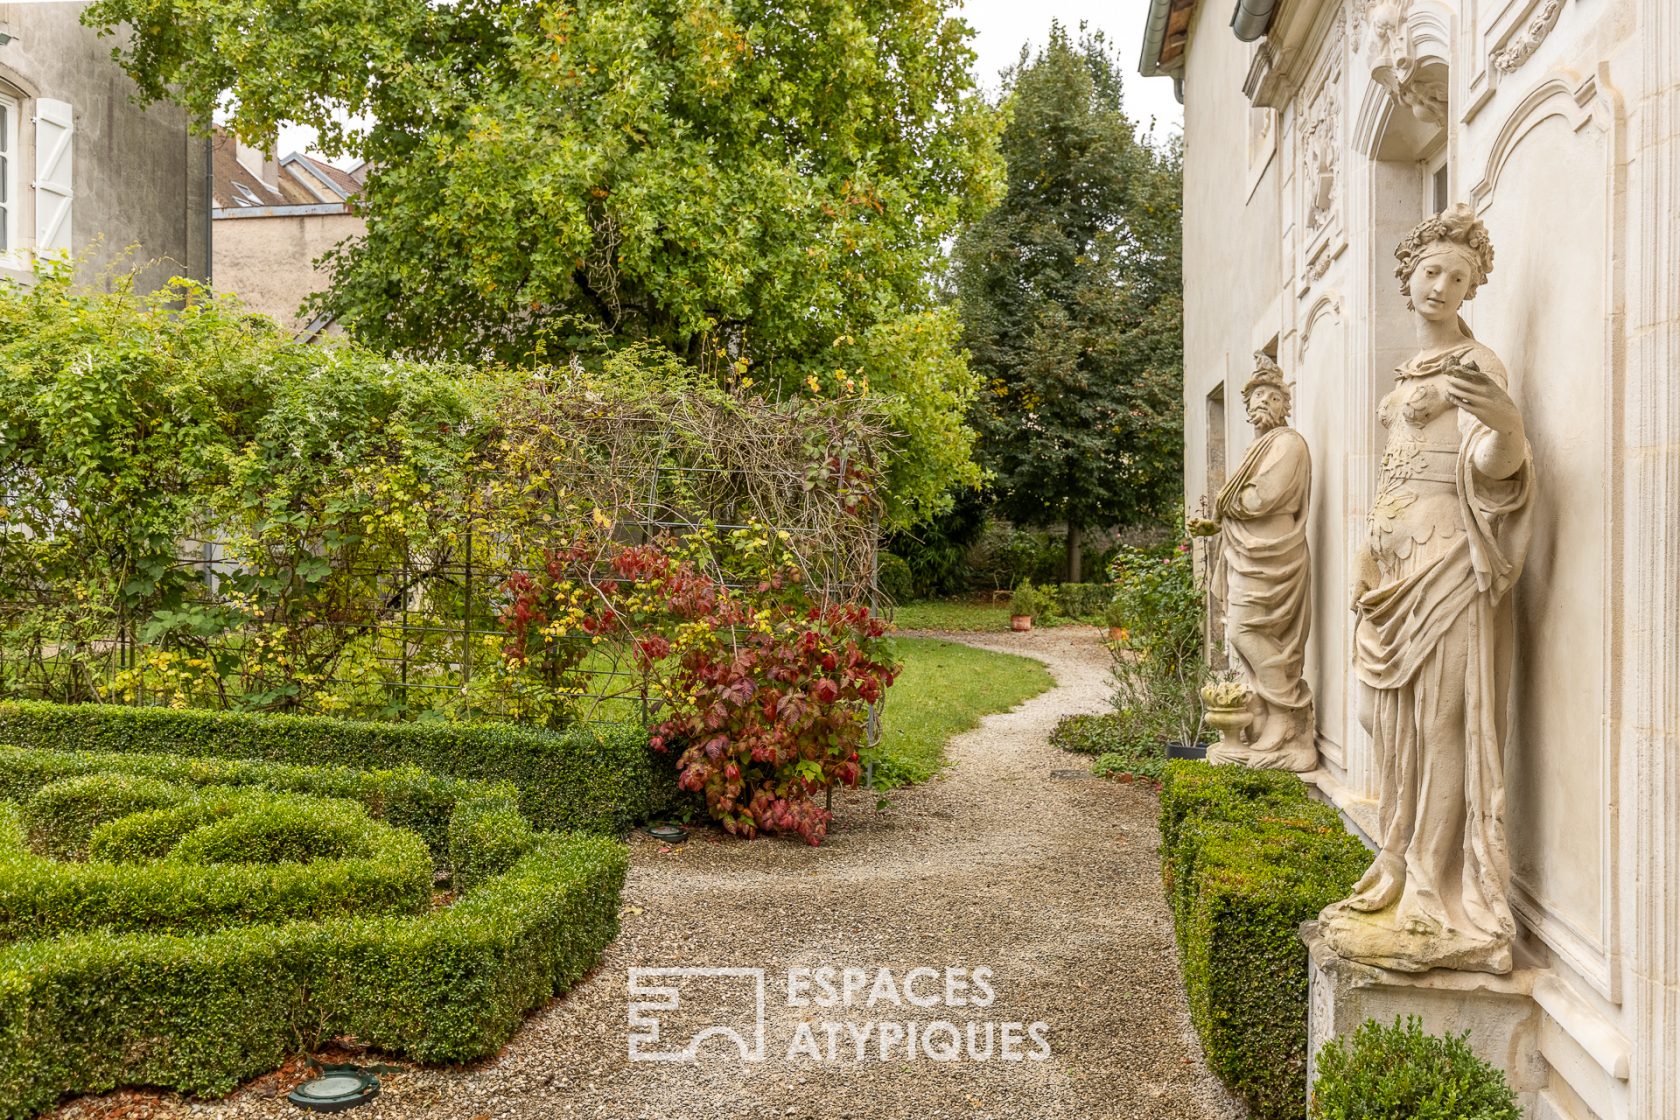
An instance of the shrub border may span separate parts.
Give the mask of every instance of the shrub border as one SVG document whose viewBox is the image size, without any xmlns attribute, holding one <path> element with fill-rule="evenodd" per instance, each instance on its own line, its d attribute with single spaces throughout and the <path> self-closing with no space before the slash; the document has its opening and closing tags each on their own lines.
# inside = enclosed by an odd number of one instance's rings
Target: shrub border
<svg viewBox="0 0 1680 1120">
<path fill-rule="evenodd" d="M 480 801 L 509 806 L 518 799 L 518 789 L 510 783 L 437 777 L 411 766 L 390 770 L 360 771 L 341 766 L 307 766 L 232 759 L 194 758 L 176 754 L 121 753 L 24 748 L 0 744 L 0 800 L 25 801 L 41 788 L 65 778 L 104 773 L 132 774 L 190 786 L 254 787 L 275 792 L 354 800 L 362 804 L 371 816 L 419 834 L 427 843 L 438 866 L 448 865 L 449 826 L 457 804 Z"/>
<path fill-rule="evenodd" d="M 0 951 L 0 1115 L 21 1120 L 64 1096 L 143 1084 L 208 1096 L 225 1095 L 244 1079 L 277 1067 L 289 1056 L 340 1035 L 424 1062 L 458 1062 L 492 1055 L 512 1036 L 526 1013 L 578 981 L 617 933 L 618 898 L 628 859 L 623 844 L 599 836 L 547 836 L 508 870 L 446 909 L 421 917 L 379 917 L 255 926 L 198 936 L 85 934 L 16 944 Z"/>
<path fill-rule="evenodd" d="M 207 865 L 169 859 L 137 864 L 58 862 L 28 852 L 22 823 L 13 807 L 0 802 L 0 943 L 73 935 L 92 931 L 200 933 L 232 925 L 423 911 L 431 897 L 432 863 L 420 838 L 371 819 L 361 834 L 369 850 L 364 858 L 318 859 L 307 863 Z"/>
<path fill-rule="evenodd" d="M 39 701 L 0 701 L 0 742 L 20 747 L 117 753 L 174 754 L 198 758 L 257 760 L 296 765 L 342 765 L 364 770 L 416 766 L 435 776 L 482 781 L 509 781 L 518 789 L 521 810 L 539 830 L 621 834 L 655 814 L 667 801 L 674 782 L 654 760 L 643 728 L 580 726 L 558 733 L 503 724 L 381 723 L 328 718 L 103 705 L 60 705 Z"/>
<path fill-rule="evenodd" d="M 1298 933 L 1300 924 L 1315 917 L 1323 907 L 1347 895 L 1372 858 L 1364 846 L 1346 830 L 1334 808 L 1312 800 L 1298 775 L 1178 760 L 1167 763 L 1161 796 L 1162 876 L 1171 907 L 1191 1017 L 1212 1071 L 1248 1104 L 1256 1120 L 1297 1120 L 1306 1113 L 1308 955 Z"/>
</svg>

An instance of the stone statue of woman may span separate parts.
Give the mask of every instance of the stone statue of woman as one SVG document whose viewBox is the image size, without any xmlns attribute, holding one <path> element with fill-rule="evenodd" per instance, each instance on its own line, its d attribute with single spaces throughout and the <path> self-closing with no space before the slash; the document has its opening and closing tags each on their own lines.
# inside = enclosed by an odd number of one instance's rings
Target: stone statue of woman
<svg viewBox="0 0 1680 1120">
<path fill-rule="evenodd" d="M 1350 897 L 1325 909 L 1319 919 L 1328 946 L 1345 958 L 1392 969 L 1419 971 L 1441 967 L 1500 973 L 1510 971 L 1512 937 L 1502 763 L 1514 638 L 1509 591 L 1520 575 L 1531 531 L 1533 467 L 1522 419 L 1509 394 L 1507 372 L 1494 352 L 1473 338 L 1457 311 L 1487 278 L 1494 254 L 1484 226 L 1461 204 L 1419 224 L 1397 249 L 1397 273 L 1414 317 L 1420 350 L 1396 371 L 1396 386 L 1380 404 L 1379 419 L 1388 432 L 1366 544 L 1360 549 L 1354 586 L 1355 658 L 1362 721 L 1374 739 L 1379 795 L 1379 854 Z"/>
</svg>

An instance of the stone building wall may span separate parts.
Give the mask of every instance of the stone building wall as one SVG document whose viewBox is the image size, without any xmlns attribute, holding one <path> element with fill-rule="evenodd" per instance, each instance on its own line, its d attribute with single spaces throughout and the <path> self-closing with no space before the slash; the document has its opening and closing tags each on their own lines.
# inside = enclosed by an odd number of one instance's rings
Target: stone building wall
<svg viewBox="0 0 1680 1120">
<path fill-rule="evenodd" d="M 26 251 L 35 231 L 37 192 L 29 187 L 37 171 L 34 115 L 42 99 L 68 104 L 73 128 L 70 147 L 72 198 L 68 236 L 70 252 L 81 262 L 80 275 L 91 284 L 113 268 L 141 267 L 141 285 L 153 286 L 176 274 L 204 280 L 209 276 L 210 187 L 207 139 L 190 134 L 183 109 L 158 103 L 142 110 L 130 101 L 136 87 L 111 58 L 112 43 L 79 23 L 85 2 L 39 3 L 0 3 L 0 32 L 9 38 L 0 47 L 0 92 L 19 105 L 18 225 Z M 12 253 L 0 265 L 4 275 L 27 280 L 29 266 L 27 254 Z"/>
<path fill-rule="evenodd" d="M 327 288 L 328 274 L 313 263 L 348 238 L 359 237 L 365 229 L 363 220 L 340 207 L 320 206 L 321 213 L 298 213 L 299 206 L 272 212 L 244 213 L 226 210 L 218 212 L 214 227 L 214 277 L 217 290 L 236 293 L 247 306 L 272 317 L 291 330 L 303 330 L 310 320 L 298 314 L 305 297 Z"/>
<path fill-rule="evenodd" d="M 1192 508 L 1204 490 L 1210 457 L 1235 463 L 1253 437 L 1239 407 L 1223 408 L 1223 430 L 1209 429 L 1210 395 L 1237 402 L 1255 349 L 1270 349 L 1296 386 L 1296 425 L 1312 445 L 1315 609 L 1307 673 L 1317 699 L 1322 770 L 1309 777 L 1358 830 L 1371 832 L 1375 811 L 1371 746 L 1357 719 L 1352 686 L 1349 563 L 1365 529 L 1382 443 L 1375 412 L 1397 365 L 1417 348 L 1393 268 L 1396 241 L 1442 202 L 1469 201 L 1488 225 L 1498 257 L 1489 281 L 1464 311 L 1472 330 L 1505 358 L 1533 450 L 1539 489 L 1536 537 L 1517 594 L 1518 634 L 1506 810 L 1525 963 L 1514 982 L 1533 1007 L 1520 1070 L 1533 1116 L 1680 1119 L 1680 539 L 1680 143 L 1680 7 L 1671 0 L 1280 0 L 1266 35 L 1248 44 L 1231 34 L 1230 3 L 1196 0 L 1180 58 L 1185 107 L 1186 499 Z M 1380 19 L 1397 14 L 1404 38 L 1379 38 Z M 1396 52 L 1404 52 L 1411 81 L 1394 81 Z"/>
</svg>

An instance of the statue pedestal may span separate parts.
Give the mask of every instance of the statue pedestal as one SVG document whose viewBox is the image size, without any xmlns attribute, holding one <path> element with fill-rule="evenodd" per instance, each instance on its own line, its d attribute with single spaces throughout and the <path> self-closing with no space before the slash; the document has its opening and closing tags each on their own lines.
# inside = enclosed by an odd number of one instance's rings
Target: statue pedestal
<svg viewBox="0 0 1680 1120">
<path fill-rule="evenodd" d="M 1529 1117 L 1535 1115 L 1538 1093 L 1546 1080 L 1546 1065 L 1539 1051 L 1540 1010 L 1531 995 L 1540 970 L 1520 966 L 1504 976 L 1441 969 L 1415 974 L 1373 967 L 1340 958 L 1323 941 L 1316 921 L 1301 926 L 1301 937 L 1309 952 L 1308 1083 L 1316 1076 L 1316 1056 L 1320 1046 L 1333 1037 L 1349 1036 L 1368 1018 L 1390 1025 L 1396 1017 L 1419 1016 L 1425 1031 L 1439 1035 L 1469 1031 L 1469 1046 L 1478 1056 L 1504 1071 Z"/>
</svg>

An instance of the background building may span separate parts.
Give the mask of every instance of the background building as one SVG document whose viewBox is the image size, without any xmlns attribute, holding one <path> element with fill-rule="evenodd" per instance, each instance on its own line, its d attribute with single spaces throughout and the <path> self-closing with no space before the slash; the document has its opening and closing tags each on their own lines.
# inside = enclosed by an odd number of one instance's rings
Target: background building
<svg viewBox="0 0 1680 1120">
<path fill-rule="evenodd" d="M 141 284 L 156 286 L 174 274 L 207 280 L 210 266 L 210 200 L 209 149 L 204 137 L 190 135 L 184 110 L 162 103 L 142 110 L 130 100 L 136 88 L 111 57 L 111 43 L 79 23 L 84 2 L 0 4 L 0 278 L 29 281 L 36 258 L 69 255 L 80 261 L 83 280 L 96 284 L 109 269 L 139 267 Z"/>
<path fill-rule="evenodd" d="M 364 221 L 351 212 L 349 200 L 361 190 L 366 167 L 349 173 L 306 155 L 295 154 L 279 159 L 220 130 L 213 139 L 214 201 L 214 276 L 216 289 L 237 294 L 247 305 L 312 338 L 332 327 L 328 319 L 299 315 L 305 297 L 327 286 L 328 277 L 314 262 L 339 243 L 364 232 Z"/>
<path fill-rule="evenodd" d="M 1518 666 L 1506 774 L 1514 895 L 1527 961 L 1506 984 L 1527 1010 L 1497 1054 L 1537 1117 L 1680 1119 L 1680 381 L 1680 3 L 1653 0 L 1152 0 L 1141 70 L 1180 82 L 1185 106 L 1186 497 L 1192 510 L 1251 437 L 1236 400 L 1257 349 L 1271 352 L 1295 382 L 1296 424 L 1312 445 L 1315 602 L 1308 675 L 1317 698 L 1322 769 L 1309 777 L 1355 828 L 1370 833 L 1374 819 L 1372 757 L 1352 704 L 1349 564 L 1364 533 L 1383 440 L 1375 409 L 1416 344 L 1393 272 L 1395 244 L 1419 219 L 1453 201 L 1469 201 L 1489 227 L 1498 257 L 1490 281 L 1464 310 L 1473 330 L 1505 359 L 1533 448 L 1540 490 L 1536 537 L 1518 593 Z M 1474 991 L 1449 1005 L 1471 1009 Z"/>
</svg>

